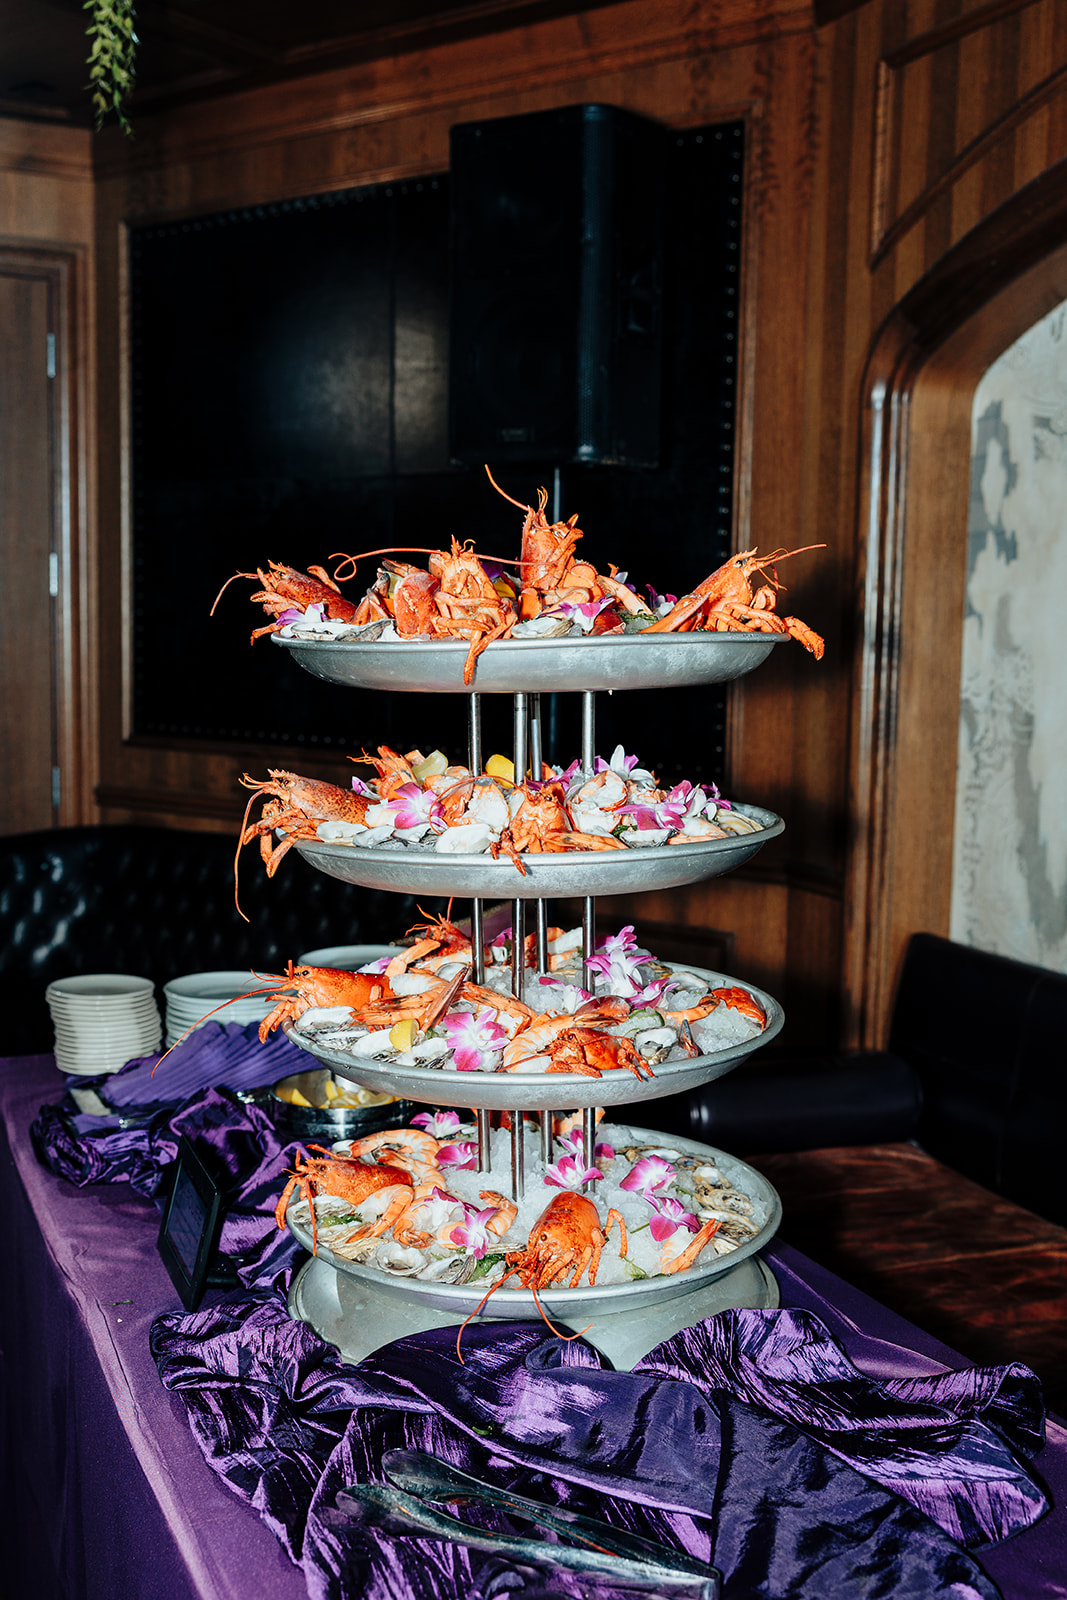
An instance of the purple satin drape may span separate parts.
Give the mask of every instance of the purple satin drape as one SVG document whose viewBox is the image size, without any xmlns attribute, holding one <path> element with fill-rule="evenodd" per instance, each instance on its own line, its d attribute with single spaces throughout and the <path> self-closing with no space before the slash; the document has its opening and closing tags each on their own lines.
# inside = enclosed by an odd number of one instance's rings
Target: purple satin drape
<svg viewBox="0 0 1067 1600">
<path fill-rule="evenodd" d="M 403 1340 L 353 1369 L 287 1313 L 277 1296 L 295 1257 L 294 1241 L 274 1228 L 272 1213 L 288 1154 L 261 1110 L 215 1089 L 139 1128 L 87 1127 L 44 1107 L 34 1128 L 38 1152 L 72 1182 L 94 1184 L 107 1177 L 151 1191 L 184 1130 L 222 1178 L 231 1208 L 223 1247 L 241 1259 L 241 1280 L 261 1293 L 157 1320 L 152 1339 L 164 1380 L 184 1401 L 197 1442 L 231 1490 L 255 1508 L 301 1564 L 312 1596 L 489 1594 L 508 1576 L 447 1547 L 354 1532 L 333 1504 L 345 1482 L 376 1478 L 380 1453 L 392 1443 L 431 1449 L 496 1481 L 507 1462 L 507 1481 L 712 1557 L 728 1574 L 727 1595 L 995 1594 L 987 1576 L 941 1529 L 973 1544 L 1029 1525 L 1045 1504 L 1021 1458 L 1041 1445 L 1041 1406 L 1034 1375 L 1017 1366 L 952 1372 L 899 1348 L 900 1320 L 881 1312 L 899 1338 L 895 1345 L 853 1324 L 834 1302 L 835 1294 L 869 1317 L 872 1303 L 833 1280 L 814 1291 L 803 1258 L 775 1250 L 774 1263 L 797 1297 L 861 1352 L 867 1377 L 856 1370 L 818 1321 L 800 1311 L 728 1313 L 675 1337 L 628 1375 L 605 1371 L 588 1345 L 560 1346 L 538 1325 L 475 1324 L 463 1336 L 468 1369 L 454 1362 L 454 1334 Z M 1036 1530 L 982 1555 L 981 1566 L 1010 1573 L 999 1552 L 1025 1545 L 1039 1567 L 1048 1553 Z M 584 1398 L 577 1414 L 560 1406 L 578 1381 Z M 538 1455 L 539 1429 L 569 1418 Z M 609 1438 L 610 1453 L 595 1459 L 589 1441 Z"/>
</svg>

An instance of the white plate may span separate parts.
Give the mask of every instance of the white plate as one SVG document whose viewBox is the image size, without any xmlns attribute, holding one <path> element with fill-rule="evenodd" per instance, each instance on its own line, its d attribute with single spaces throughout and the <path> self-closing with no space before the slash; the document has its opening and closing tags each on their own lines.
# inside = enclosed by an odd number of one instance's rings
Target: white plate
<svg viewBox="0 0 1067 1600">
<path fill-rule="evenodd" d="M 354 971 L 385 956 L 391 957 L 399 952 L 397 945 L 375 944 L 352 944 L 326 947 L 305 952 L 297 958 L 296 965 L 304 965 L 325 967 L 348 971 Z"/>
<path fill-rule="evenodd" d="M 154 984 L 150 979 L 122 974 L 87 974 L 52 981 L 46 988 L 46 998 L 67 996 L 100 1001 L 128 999 L 133 996 L 150 995 L 154 994 Z"/>
</svg>

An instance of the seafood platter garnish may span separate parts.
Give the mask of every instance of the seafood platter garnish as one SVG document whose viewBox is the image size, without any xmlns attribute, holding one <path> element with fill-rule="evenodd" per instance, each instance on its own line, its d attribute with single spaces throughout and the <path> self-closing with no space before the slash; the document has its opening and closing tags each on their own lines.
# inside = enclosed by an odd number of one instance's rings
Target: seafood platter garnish
<svg viewBox="0 0 1067 1600">
<path fill-rule="evenodd" d="M 524 853 L 598 852 L 694 845 L 759 833 L 766 825 L 724 799 L 715 784 L 680 783 L 664 786 L 619 745 L 607 761 L 597 756 L 592 777 L 584 773 L 578 760 L 565 768 L 542 765 L 541 776 L 516 783 L 512 760 L 496 754 L 478 775 L 463 765 L 452 765 L 441 751 L 399 753 L 386 746 L 354 760 L 377 770 L 373 778 L 353 777 L 349 788 L 273 769 L 262 782 L 245 774 L 241 781 L 250 792 L 237 852 L 257 838 L 268 876 L 272 876 L 289 849 L 301 840 L 365 850 L 406 850 L 443 855 L 505 855 L 525 877 Z M 258 820 L 250 818 L 256 800 L 264 801 Z"/>
<path fill-rule="evenodd" d="M 550 525 L 546 515 L 547 491 L 541 488 L 537 508 L 503 496 L 524 513 L 520 557 L 491 559 L 476 554 L 472 542 L 452 538 L 450 550 L 405 547 L 329 557 L 339 563 L 332 575 L 319 565 L 305 573 L 278 563 L 233 575 L 258 583 L 253 598 L 273 620 L 252 634 L 253 640 L 267 633 L 302 642 L 379 644 L 461 640 L 467 643 L 462 682 L 472 684 L 478 656 L 497 641 L 524 640 L 568 641 L 636 634 L 648 637 L 694 633 L 741 633 L 786 636 L 797 640 L 818 659 L 823 655 L 823 639 L 798 618 L 777 613 L 777 563 L 802 551 L 779 549 L 761 557 L 755 548 L 734 555 L 681 598 L 635 587 L 612 563 L 606 575 L 575 553 L 582 535 L 576 516 Z M 345 596 L 339 585 L 354 578 L 359 561 L 381 559 L 373 582 L 357 602 Z M 425 569 L 398 557 L 422 553 L 430 557 Z"/>
<path fill-rule="evenodd" d="M 767 1009 L 750 989 L 726 979 L 662 964 L 638 946 L 632 925 L 602 940 L 588 963 L 594 988 L 583 988 L 582 929 L 548 929 L 549 972 L 536 972 L 532 934 L 525 942 L 522 998 L 515 995 L 509 929 L 485 948 L 485 983 L 471 982 L 472 954 L 469 938 L 444 918 L 420 926 L 423 938 L 354 972 L 293 966 L 279 978 L 274 1008 L 259 1026 L 262 1039 L 281 1024 L 308 1052 L 346 1064 L 357 1081 L 360 1069 L 422 1069 L 473 1074 L 566 1075 L 597 1079 L 614 1072 L 629 1072 L 638 1084 L 652 1079 L 663 1064 L 684 1063 L 750 1044 L 767 1029 Z"/>
<path fill-rule="evenodd" d="M 543 1163 L 535 1127 L 524 1126 L 528 1160 L 525 1194 L 517 1203 L 499 1190 L 493 1174 L 506 1186 L 511 1132 L 494 1129 L 490 1170 L 476 1171 L 476 1129 L 456 1112 L 438 1111 L 417 1115 L 410 1126 L 383 1130 L 361 1139 L 298 1151 L 275 1213 L 280 1227 L 287 1226 L 316 1254 L 390 1277 L 491 1290 L 506 1284 L 533 1290 L 628 1284 L 713 1267 L 724 1258 L 759 1247 L 777 1221 L 773 1192 L 745 1164 L 687 1140 L 671 1141 L 600 1122 L 593 1165 L 587 1166 L 577 1117 L 555 1116 L 550 1162 Z"/>
</svg>

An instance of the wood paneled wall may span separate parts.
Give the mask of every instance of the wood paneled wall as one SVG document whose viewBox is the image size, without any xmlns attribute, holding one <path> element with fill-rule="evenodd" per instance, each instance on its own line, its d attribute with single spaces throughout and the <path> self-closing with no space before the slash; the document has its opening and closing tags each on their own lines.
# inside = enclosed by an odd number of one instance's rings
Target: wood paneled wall
<svg viewBox="0 0 1067 1600">
<path fill-rule="evenodd" d="M 56 338 L 55 375 L 50 402 L 50 470 L 57 503 L 50 544 L 58 559 L 58 591 L 53 609 L 54 680 L 52 687 L 54 731 L 35 727 L 29 737 L 38 747 L 36 765 L 48 760 L 47 744 L 61 773 L 58 821 L 70 825 L 94 816 L 97 761 L 98 650 L 95 628 L 96 570 L 95 302 L 94 289 L 95 220 L 91 135 L 85 130 L 0 118 L 0 250 L 8 270 L 38 276 L 51 287 L 50 323 Z M 40 586 L 43 545 L 15 540 L 5 547 L 5 581 L 12 604 L 26 585 Z M 5 696 L 18 697 L 18 682 L 4 683 Z M 11 398 L 14 408 L 23 403 L 17 393 Z M 21 774 L 12 773 L 8 784 L 18 783 Z M 28 754 L 21 771 L 35 764 Z M 7 369 L 4 379 L 14 381 L 14 370 Z"/>
<path fill-rule="evenodd" d="M 887 379 L 870 365 L 879 329 L 965 237 L 1055 165 L 1064 150 L 1067 1 L 871 0 L 818 30 L 806 0 L 632 0 L 588 13 L 143 117 L 133 146 L 107 134 L 97 144 L 100 485 L 100 813 L 103 818 L 222 828 L 237 821 L 239 772 L 284 763 L 279 750 L 136 746 L 125 740 L 125 573 L 127 569 L 123 281 L 123 225 L 429 173 L 446 165 L 451 123 L 584 101 L 610 101 L 680 128 L 743 116 L 748 142 L 736 544 L 766 548 L 824 542 L 827 548 L 787 574 L 789 608 L 828 636 L 821 665 L 798 650 L 781 651 L 733 693 L 730 718 L 730 791 L 784 814 L 788 831 L 744 872 L 678 892 L 619 904 L 620 915 L 732 932 L 734 970 L 779 994 L 790 1018 L 784 1043 L 795 1049 L 847 1040 L 879 1041 L 903 934 L 883 873 L 909 870 L 878 844 L 888 776 L 900 757 L 894 727 L 900 661 L 885 636 L 901 637 L 903 604 L 922 633 L 923 603 L 883 561 L 884 505 L 867 418 Z M 213 591 L 220 574 L 187 572 L 175 550 L 173 605 Z M 915 924 L 945 930 L 937 883 L 907 904 Z M 946 541 L 964 525 L 966 500 L 953 507 L 954 480 L 939 491 Z M 923 791 L 921 755 L 895 803 L 898 819 Z M 898 527 L 894 548 L 905 562 L 910 534 Z M 309 756 L 304 770 L 334 776 Z"/>
</svg>

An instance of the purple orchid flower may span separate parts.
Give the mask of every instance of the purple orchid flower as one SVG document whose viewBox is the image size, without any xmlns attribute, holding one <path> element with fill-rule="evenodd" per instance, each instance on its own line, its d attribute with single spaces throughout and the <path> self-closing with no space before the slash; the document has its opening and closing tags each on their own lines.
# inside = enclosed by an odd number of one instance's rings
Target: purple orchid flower
<svg viewBox="0 0 1067 1600">
<path fill-rule="evenodd" d="M 614 604 L 614 597 L 606 596 L 600 599 L 577 603 L 562 601 L 552 608 L 551 614 L 562 615 L 572 622 L 577 622 L 584 632 L 589 632 L 601 611 Z"/>
<path fill-rule="evenodd" d="M 437 1155 L 437 1163 L 442 1166 L 451 1166 L 459 1170 L 475 1170 L 477 1163 L 477 1145 L 467 1140 L 440 1146 Z"/>
<path fill-rule="evenodd" d="M 651 584 L 646 584 L 646 588 L 650 601 L 653 614 L 661 604 L 666 602 L 668 606 L 672 606 L 677 603 L 677 598 L 675 595 L 667 594 L 660 595 Z"/>
<path fill-rule="evenodd" d="M 589 1182 L 598 1180 L 600 1176 L 598 1169 L 586 1167 L 583 1161 L 576 1160 L 573 1155 L 564 1155 L 555 1164 L 545 1168 L 544 1183 L 564 1189 L 576 1191 Z"/>
<path fill-rule="evenodd" d="M 405 830 L 427 826 L 439 833 L 444 831 L 445 823 L 441 804 L 432 791 L 425 790 L 415 783 L 401 785 L 394 793 L 393 802 L 396 814 L 394 828 Z"/>
<path fill-rule="evenodd" d="M 584 1142 L 581 1130 L 573 1127 L 559 1142 L 566 1148 L 575 1159 L 580 1161 L 584 1159 Z M 614 1148 L 605 1142 L 597 1142 L 595 1146 L 595 1161 L 614 1159 L 615 1153 Z"/>
<path fill-rule="evenodd" d="M 596 954 L 587 963 L 604 981 L 601 987 L 609 993 L 628 999 L 635 995 L 641 986 L 638 974 L 645 957 L 639 953 L 633 925 L 626 925 L 618 934 L 610 936 L 601 943 Z"/>
<path fill-rule="evenodd" d="M 676 1199 L 652 1195 L 645 1195 L 653 1207 L 653 1214 L 649 1224 L 651 1236 L 658 1243 L 662 1243 L 671 1238 L 678 1229 L 683 1227 L 694 1233 L 699 1231 L 700 1223 L 695 1215 L 686 1211 L 685 1207 Z"/>
<path fill-rule="evenodd" d="M 364 780 L 357 776 L 353 776 L 351 780 L 351 786 L 354 793 L 358 795 L 377 799 L 376 792 Z"/>
<path fill-rule="evenodd" d="M 630 1192 L 641 1193 L 647 1200 L 655 1190 L 664 1186 L 675 1177 L 675 1169 L 671 1163 L 658 1156 L 651 1155 L 640 1158 L 621 1182 L 620 1187 Z"/>
<path fill-rule="evenodd" d="M 626 778 L 638 765 L 639 758 L 635 755 L 626 755 L 623 746 L 619 744 L 615 748 L 609 761 L 605 761 L 602 757 L 596 757 L 594 761 L 594 775 L 609 770 L 615 771 L 620 777 Z"/>
<path fill-rule="evenodd" d="M 450 1231 L 449 1236 L 453 1243 L 464 1248 L 478 1259 L 482 1258 L 491 1244 L 497 1243 L 495 1237 L 490 1234 L 488 1225 L 497 1214 L 499 1207 L 490 1207 L 476 1212 L 473 1216 L 468 1213 L 464 1221 L 456 1224 Z"/>
<path fill-rule="evenodd" d="M 541 985 L 553 988 L 556 992 L 552 1005 L 553 1013 L 564 1013 L 573 1015 L 583 1005 L 593 998 L 592 994 L 580 986 L 563 983 L 551 976 L 542 976 L 537 980 Z"/>
<path fill-rule="evenodd" d="M 451 1014 L 443 1018 L 449 1044 L 453 1051 L 455 1068 L 462 1071 L 481 1071 L 508 1040 L 507 1030 L 496 1020 L 496 1014 L 488 1007 L 481 1007 L 472 1013 Z"/>
<path fill-rule="evenodd" d="M 419 1127 L 436 1139 L 440 1140 L 458 1131 L 462 1124 L 458 1115 L 454 1111 L 420 1113 L 411 1119 L 413 1126 Z"/>
<path fill-rule="evenodd" d="M 284 626 L 302 622 L 314 624 L 323 621 L 325 613 L 325 606 L 322 602 L 308 606 L 306 610 L 302 610 L 298 607 L 288 607 L 282 612 L 278 614 L 277 621 Z"/>
</svg>

